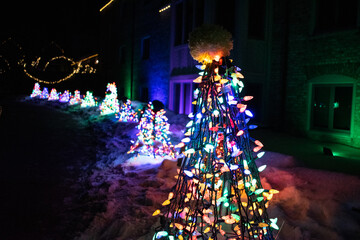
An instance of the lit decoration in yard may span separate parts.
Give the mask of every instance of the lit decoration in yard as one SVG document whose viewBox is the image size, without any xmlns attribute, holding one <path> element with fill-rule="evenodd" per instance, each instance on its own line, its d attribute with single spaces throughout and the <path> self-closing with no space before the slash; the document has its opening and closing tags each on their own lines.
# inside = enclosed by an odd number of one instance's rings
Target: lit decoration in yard
<svg viewBox="0 0 360 240">
<path fill-rule="evenodd" d="M 37 97 L 41 95 L 40 85 L 39 83 L 35 83 L 33 90 L 30 96 L 32 98 Z"/>
<path fill-rule="evenodd" d="M 75 89 L 74 96 L 71 96 L 69 102 L 70 105 L 80 104 L 82 102 L 81 98 L 80 91 L 76 90 Z"/>
<path fill-rule="evenodd" d="M 172 4 L 169 4 L 159 10 L 159 13 L 166 11 L 166 10 L 170 9 L 171 5 Z"/>
<path fill-rule="evenodd" d="M 205 56 L 196 59 L 202 63 L 200 77 L 195 80 L 200 84 L 194 93 L 195 112 L 189 115 L 191 119 L 187 126 L 185 137 L 177 147 L 184 148 L 183 153 L 186 157 L 183 161 L 177 178 L 177 182 L 166 200 L 162 203 L 163 207 L 155 211 L 153 215 L 161 215 L 163 219 L 153 239 L 160 239 L 164 236 L 168 239 L 184 239 L 188 240 L 203 239 L 213 240 L 218 239 L 258 239 L 273 240 L 273 229 L 278 229 L 276 223 L 277 219 L 270 219 L 266 211 L 270 200 L 278 191 L 271 189 L 264 189 L 260 181 L 259 172 L 265 170 L 264 166 L 258 168 L 255 162 L 265 153 L 260 150 L 263 146 L 261 142 L 250 137 L 248 123 L 253 114 L 243 109 L 244 102 L 251 99 L 242 97 L 241 93 L 243 88 L 242 76 L 238 67 L 232 65 L 231 60 L 227 58 L 232 47 L 231 35 L 221 28 L 217 27 L 205 26 L 194 31 L 190 36 L 189 46 L 196 49 L 196 56 Z M 203 53 L 200 46 L 206 46 Z M 209 43 L 213 48 L 208 50 Z"/>
<path fill-rule="evenodd" d="M 62 60 L 68 62 L 72 69 L 72 71 L 66 76 L 62 78 L 56 80 L 50 81 L 41 79 L 34 76 L 30 73 L 29 72 L 27 68 L 27 63 L 22 59 L 19 64 L 23 66 L 23 70 L 26 75 L 36 81 L 39 82 L 47 84 L 56 84 L 72 78 L 74 75 L 79 73 L 84 74 L 86 73 L 91 74 L 96 72 L 96 68 L 91 66 L 88 64 L 83 65 L 85 64 L 82 63 L 88 61 L 91 59 L 97 59 L 93 62 L 96 64 L 98 63 L 97 56 L 98 58 L 98 54 L 94 54 L 90 56 L 79 60 L 79 61 L 75 62 L 74 60 L 63 55 L 54 57 L 49 60 L 49 61 L 45 63 L 44 68 L 42 68 L 42 71 L 46 71 L 46 70 L 51 63 L 58 60 Z M 32 61 L 30 65 L 34 68 L 38 67 L 41 57 L 37 57 L 36 61 Z"/>
<path fill-rule="evenodd" d="M 131 100 L 129 99 L 127 99 L 126 102 L 121 105 L 119 112 L 117 115 L 117 118 L 118 116 L 120 122 L 136 122 L 140 121 L 138 119 L 137 111 L 136 113 L 134 109 L 133 111 L 131 104 Z"/>
<path fill-rule="evenodd" d="M 81 106 L 82 108 L 87 107 L 93 107 L 97 106 L 97 102 L 95 100 L 93 96 L 93 93 L 88 91 L 87 91 L 85 96 L 83 100 L 82 101 Z"/>
<path fill-rule="evenodd" d="M 147 104 L 147 108 L 142 114 L 140 121 L 136 128 L 140 130 L 137 134 L 137 140 L 127 153 L 132 153 L 136 151 L 138 151 L 141 155 L 145 155 L 154 156 L 155 158 L 154 143 L 155 136 L 154 131 L 154 124 L 155 114 L 153 110 L 153 106 L 151 102 Z"/>
<path fill-rule="evenodd" d="M 49 97 L 48 88 L 44 87 L 43 91 L 41 92 L 40 97 L 42 99 L 48 99 Z"/>
<path fill-rule="evenodd" d="M 59 100 L 59 94 L 58 94 L 56 89 L 54 88 L 53 87 L 50 93 L 50 95 L 48 99 L 50 101 L 54 101 Z"/>
<path fill-rule="evenodd" d="M 113 114 L 119 112 L 119 102 L 117 98 L 117 89 L 115 83 L 116 82 L 112 83 L 108 83 L 106 93 L 105 99 L 104 99 L 99 108 L 100 110 L 100 114 L 102 115 Z"/>
<path fill-rule="evenodd" d="M 170 124 L 168 123 L 168 119 L 165 115 L 166 111 L 164 109 L 160 109 L 162 110 L 157 111 L 155 115 L 154 125 L 155 131 L 155 143 L 158 143 L 158 147 L 155 148 L 155 155 L 162 156 L 168 156 L 172 158 L 175 158 L 176 153 L 174 147 L 171 142 L 169 137 L 168 134 L 170 134 L 169 127 L 170 129 Z"/>
<path fill-rule="evenodd" d="M 64 93 L 60 94 L 59 101 L 65 103 L 69 102 L 70 98 L 70 95 L 69 90 L 65 90 Z"/>
<path fill-rule="evenodd" d="M 99 11 L 101 12 L 113 2 L 115 0 L 110 0 L 109 2 L 102 7 Z"/>
<path fill-rule="evenodd" d="M 130 149 L 128 153 L 133 153 L 136 151 L 142 155 L 153 156 L 155 159 L 157 155 L 162 157 L 167 156 L 172 158 L 176 158 L 176 153 L 174 147 L 171 142 L 168 136 L 169 132 L 169 125 L 167 117 L 163 114 L 167 113 L 162 109 L 155 113 L 153 110 L 153 106 L 151 102 L 147 105 L 147 109 L 143 113 L 138 126 L 139 131 L 137 135 L 138 139 Z"/>
</svg>

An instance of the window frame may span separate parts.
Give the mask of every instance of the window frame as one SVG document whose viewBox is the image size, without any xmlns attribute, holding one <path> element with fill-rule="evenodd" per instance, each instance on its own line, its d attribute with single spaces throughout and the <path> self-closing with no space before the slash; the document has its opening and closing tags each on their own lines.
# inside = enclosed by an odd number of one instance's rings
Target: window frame
<svg viewBox="0 0 360 240">
<path fill-rule="evenodd" d="M 193 76 L 194 75 L 189 75 L 185 76 L 178 76 L 174 77 L 170 80 L 169 95 L 169 109 L 173 111 L 174 111 L 176 107 L 175 104 L 175 86 L 176 84 L 180 84 L 180 95 L 179 104 L 180 102 L 179 110 L 178 114 L 188 114 L 193 111 L 193 103 L 192 105 L 193 97 L 193 93 L 195 89 L 195 86 L 193 82 L 197 75 Z M 188 101 L 184 101 L 184 84 L 190 84 L 190 89 L 189 89 L 191 97 Z"/>
<path fill-rule="evenodd" d="M 355 103 L 356 93 L 356 80 L 350 77 L 344 76 L 342 75 L 331 74 L 327 75 L 324 75 L 314 78 L 309 81 L 309 90 L 308 88 L 309 95 L 308 99 L 307 122 L 306 130 L 310 133 L 319 133 L 323 134 L 336 135 L 348 137 L 353 137 L 354 131 L 354 125 L 355 107 L 356 101 Z M 318 85 L 334 87 L 334 89 L 338 86 L 347 86 L 352 87 L 352 102 L 351 111 L 350 126 L 350 130 L 335 129 L 328 126 L 328 128 L 314 127 L 312 122 L 313 120 L 313 115 L 312 111 L 314 96 L 314 86 L 320 86 Z M 333 119 L 329 119 L 329 122 L 334 120 Z M 336 90 L 331 90 L 334 92 Z"/>
</svg>

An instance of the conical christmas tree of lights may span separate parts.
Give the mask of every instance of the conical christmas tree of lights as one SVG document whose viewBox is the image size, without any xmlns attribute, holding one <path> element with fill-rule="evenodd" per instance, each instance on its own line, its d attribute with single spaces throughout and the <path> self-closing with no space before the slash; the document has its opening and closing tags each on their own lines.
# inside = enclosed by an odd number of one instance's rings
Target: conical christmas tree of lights
<svg viewBox="0 0 360 240">
<path fill-rule="evenodd" d="M 176 183 L 166 200 L 162 203 L 164 207 L 155 211 L 153 215 L 162 215 L 161 225 L 152 239 L 185 239 L 189 240 L 202 239 L 274 239 L 272 231 L 278 228 L 276 224 L 277 219 L 269 219 L 266 209 L 269 201 L 277 191 L 273 189 L 264 189 L 261 184 L 259 174 L 266 166 L 256 167 L 256 159 L 261 157 L 265 152 L 259 152 L 262 147 L 261 142 L 257 141 L 252 142 L 248 130 L 253 127 L 247 124 L 252 115 L 246 108 L 247 103 L 252 97 L 240 95 L 244 86 L 241 80 L 242 76 L 240 69 L 232 65 L 230 60 L 226 58 L 232 48 L 231 34 L 221 27 L 208 25 L 195 30 L 190 36 L 189 45 L 191 54 L 195 59 L 203 64 L 198 67 L 202 70 L 199 77 L 193 81 L 200 85 L 194 92 L 194 113 L 188 116 L 192 119 L 187 125 L 186 137 L 181 141 L 180 147 L 185 146 L 184 153 L 186 157 L 182 163 Z"/>
<path fill-rule="evenodd" d="M 138 116 L 136 112 L 132 109 L 131 100 L 129 99 L 127 99 L 126 102 L 121 105 L 119 112 L 117 115 L 117 118 L 118 116 L 120 122 L 138 122 Z"/>
<path fill-rule="evenodd" d="M 115 83 L 116 82 L 112 83 L 108 83 L 106 93 L 105 99 L 104 99 L 99 108 L 100 108 L 100 114 L 103 115 L 111 114 L 119 112 L 119 102 L 117 98 L 117 89 Z"/>
<path fill-rule="evenodd" d="M 80 104 L 82 100 L 81 99 L 80 91 L 79 90 L 75 90 L 74 95 L 75 96 L 71 96 L 69 102 L 70 105 Z"/>
<path fill-rule="evenodd" d="M 155 122 L 154 126 L 155 134 L 155 143 L 158 143 L 158 148 L 155 149 L 155 154 L 161 156 L 168 156 L 172 158 L 176 158 L 176 152 L 174 148 L 168 135 L 169 133 L 170 135 L 169 127 L 170 129 L 170 124 L 168 123 L 168 119 L 165 115 L 166 111 L 162 109 L 157 112 L 156 111 L 154 122 Z"/>
<path fill-rule="evenodd" d="M 41 92 L 40 97 L 42 99 L 48 99 L 49 97 L 48 88 L 44 87 L 43 91 Z"/>
<path fill-rule="evenodd" d="M 42 92 L 41 92 L 39 83 L 35 83 L 33 90 L 30 96 L 32 98 L 40 96 Z"/>
<path fill-rule="evenodd" d="M 50 101 L 54 101 L 59 100 L 59 94 L 58 94 L 56 89 L 54 88 L 53 87 L 50 93 L 50 95 L 48 99 Z"/>
<path fill-rule="evenodd" d="M 65 103 L 65 102 L 69 102 L 70 98 L 70 95 L 69 90 L 65 90 L 64 93 L 60 94 L 59 101 Z"/>
<path fill-rule="evenodd" d="M 93 96 L 93 93 L 88 91 L 87 90 L 86 95 L 82 101 L 81 106 L 83 108 L 88 107 L 92 107 L 97 106 L 97 102 L 95 100 Z"/>
<path fill-rule="evenodd" d="M 154 124 L 155 114 L 153 110 L 153 106 L 151 102 L 149 102 L 146 109 L 145 110 L 142 114 L 140 121 L 136 128 L 140 130 L 137 134 L 137 140 L 133 145 L 128 152 L 128 153 L 132 153 L 136 151 L 137 151 L 142 155 L 154 156 L 155 158 L 154 143 L 155 136 L 154 131 Z"/>
</svg>

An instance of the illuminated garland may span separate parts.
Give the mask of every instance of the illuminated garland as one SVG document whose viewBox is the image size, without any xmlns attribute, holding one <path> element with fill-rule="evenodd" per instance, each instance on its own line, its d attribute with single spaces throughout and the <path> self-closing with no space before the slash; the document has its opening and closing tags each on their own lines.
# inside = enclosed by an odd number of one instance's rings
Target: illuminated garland
<svg viewBox="0 0 360 240">
<path fill-rule="evenodd" d="M 23 70 L 26 75 L 36 81 L 47 84 L 57 84 L 73 77 L 75 74 L 80 73 L 84 74 L 85 73 L 95 73 L 96 69 L 87 64 L 84 66 L 81 63 L 85 61 L 98 56 L 98 54 L 94 54 L 94 55 L 88 57 L 80 60 L 76 62 L 72 59 L 65 56 L 57 56 L 52 58 L 47 62 L 42 70 L 45 71 L 50 63 L 53 61 L 61 59 L 65 60 L 71 63 L 72 68 L 73 66 L 73 71 L 67 76 L 58 80 L 52 81 L 50 81 L 42 80 L 32 75 L 28 72 L 26 68 L 26 64 L 23 60 L 18 63 L 23 66 Z M 36 61 L 32 61 L 31 66 L 34 67 L 38 66 L 41 59 L 41 57 L 38 57 Z M 84 68 L 83 72 L 79 70 L 83 67 L 85 67 Z"/>
<path fill-rule="evenodd" d="M 56 89 L 54 88 L 53 88 L 50 93 L 50 95 L 48 99 L 50 101 L 60 100 L 59 99 L 59 94 L 58 94 Z"/>
<path fill-rule="evenodd" d="M 240 78 L 243 78 L 239 68 L 231 65 L 231 61 L 225 58 L 216 58 L 220 61 L 206 62 L 206 65 L 199 66 L 202 75 L 193 81 L 200 85 L 194 92 L 194 103 L 196 112 L 189 115 L 191 120 L 187 125 L 186 137 L 176 147 L 183 148 L 186 157 L 182 163 L 177 182 L 167 199 L 162 203 L 164 209 L 155 211 L 153 215 L 161 214 L 164 218 L 153 239 L 177 239 L 181 240 L 206 239 L 210 240 L 221 239 L 258 239 L 273 240 L 272 229 L 279 229 L 276 223 L 278 218 L 269 219 L 266 209 L 270 200 L 279 191 L 272 189 L 264 189 L 261 184 L 259 173 L 265 169 L 266 165 L 257 168 L 255 161 L 263 156 L 264 152 L 259 152 L 263 146 L 261 142 L 250 138 L 248 130 L 255 127 L 247 124 L 253 114 L 246 107 L 245 102 L 253 97 L 240 95 L 244 86 Z"/>
<path fill-rule="evenodd" d="M 66 80 L 70 79 L 75 74 L 79 70 L 76 68 L 74 68 L 72 73 L 69 75 L 65 77 L 55 81 L 50 81 L 42 80 L 36 77 L 31 75 L 31 74 L 27 72 L 26 67 L 26 63 L 23 63 L 23 70 L 26 75 L 30 78 L 31 78 L 36 81 L 39 82 L 47 84 L 57 84 Z"/>
<path fill-rule="evenodd" d="M 95 100 L 93 96 L 93 93 L 88 91 L 87 90 L 85 98 L 82 100 L 81 107 L 83 108 L 88 107 L 92 107 L 97 106 L 97 102 Z"/>
<path fill-rule="evenodd" d="M 33 90 L 30 96 L 31 98 L 38 97 L 41 95 L 40 85 L 39 83 L 35 83 Z"/>
<path fill-rule="evenodd" d="M 113 114 L 119 112 L 119 102 L 117 98 L 117 89 L 115 83 L 116 82 L 112 83 L 108 83 L 107 88 L 105 99 L 104 99 L 99 108 L 100 110 L 100 114 L 102 115 Z"/>
<path fill-rule="evenodd" d="M 137 113 L 133 110 L 131 104 L 131 100 L 129 99 L 127 99 L 126 103 L 123 103 L 120 108 L 119 112 L 116 117 L 119 118 L 119 122 L 137 122 L 139 121 Z"/>
<path fill-rule="evenodd" d="M 101 12 L 115 0 L 110 0 L 109 2 L 102 7 L 99 11 Z"/>
</svg>

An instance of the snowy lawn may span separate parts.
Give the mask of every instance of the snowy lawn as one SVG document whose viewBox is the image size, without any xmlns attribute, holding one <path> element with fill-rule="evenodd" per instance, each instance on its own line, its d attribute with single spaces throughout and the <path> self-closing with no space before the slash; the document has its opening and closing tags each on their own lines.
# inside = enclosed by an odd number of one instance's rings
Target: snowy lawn
<svg viewBox="0 0 360 240">
<path fill-rule="evenodd" d="M 159 224 L 159 218 L 151 216 L 155 210 L 161 208 L 161 204 L 167 197 L 170 190 L 175 183 L 175 176 L 177 172 L 177 160 L 165 160 L 126 154 L 131 145 L 130 140 L 136 140 L 136 123 L 123 123 L 117 122 L 113 115 L 109 116 L 99 116 L 99 111 L 95 108 L 83 109 L 78 106 L 69 106 L 59 103 L 36 100 L 39 104 L 43 104 L 74 115 L 81 124 L 91 126 L 96 134 L 96 140 L 101 147 L 97 152 L 97 162 L 93 168 L 88 181 L 88 189 L 89 201 L 96 201 L 104 206 L 95 216 L 84 232 L 78 234 L 77 240 L 103 239 L 136 240 L 151 240 L 155 229 Z M 281 191 L 273 199 L 268 210 L 271 218 L 277 217 L 281 232 L 274 232 L 278 239 L 288 240 L 307 239 L 360 239 L 360 180 L 358 176 L 350 175 L 322 170 L 317 170 L 303 167 L 294 157 L 274 152 L 267 152 L 258 165 L 266 164 L 267 168 L 261 174 L 261 179 L 265 188 L 274 188 Z M 188 117 L 167 111 L 172 133 L 171 139 L 173 144 L 177 144 L 183 136 L 185 126 L 188 121 Z M 141 106 L 140 102 L 133 102 L 134 106 Z"/>
</svg>

